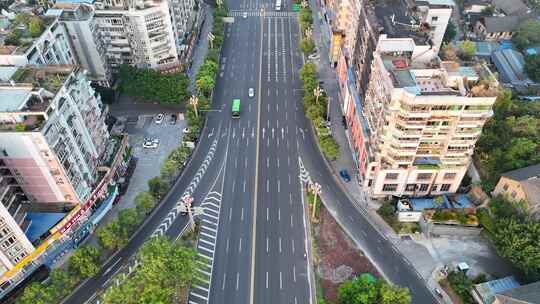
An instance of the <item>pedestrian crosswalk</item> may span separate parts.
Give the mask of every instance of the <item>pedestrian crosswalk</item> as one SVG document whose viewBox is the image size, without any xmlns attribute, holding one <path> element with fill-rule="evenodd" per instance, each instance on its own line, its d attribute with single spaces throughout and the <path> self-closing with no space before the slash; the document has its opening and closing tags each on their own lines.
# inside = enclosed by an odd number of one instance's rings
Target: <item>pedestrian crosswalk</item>
<svg viewBox="0 0 540 304">
<path fill-rule="evenodd" d="M 215 254 L 217 234 L 219 225 L 219 220 L 221 197 L 220 193 L 212 191 L 206 197 L 201 205 L 203 212 L 201 216 L 199 235 L 197 247 L 198 255 L 200 257 L 198 261 L 199 267 L 199 280 L 191 287 L 188 304 L 207 304 L 208 302 L 212 278 L 213 264 Z"/>
<path fill-rule="evenodd" d="M 243 17 L 246 12 L 248 17 L 260 17 L 261 15 L 261 11 L 257 10 L 253 10 L 249 11 L 230 11 L 228 16 L 231 17 Z M 279 11 L 265 11 L 264 14 L 265 17 L 292 17 L 297 16 L 297 13 L 293 12 Z"/>
</svg>

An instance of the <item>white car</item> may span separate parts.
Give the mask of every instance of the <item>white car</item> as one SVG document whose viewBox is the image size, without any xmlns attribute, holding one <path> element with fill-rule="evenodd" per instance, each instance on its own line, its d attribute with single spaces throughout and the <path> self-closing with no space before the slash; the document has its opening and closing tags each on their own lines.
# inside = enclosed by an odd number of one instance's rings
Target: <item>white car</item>
<svg viewBox="0 0 540 304">
<path fill-rule="evenodd" d="M 254 96 L 254 88 L 249 88 L 248 92 L 248 96 L 251 98 L 255 97 Z"/>
<path fill-rule="evenodd" d="M 318 53 L 314 53 L 308 56 L 309 61 L 310 60 L 317 60 L 321 57 L 320 56 Z"/>
<path fill-rule="evenodd" d="M 149 149 L 154 149 L 158 148 L 160 140 L 156 138 L 145 138 L 143 143 L 143 147 Z"/>
<path fill-rule="evenodd" d="M 190 131 L 191 130 L 187 127 L 183 129 L 183 133 L 186 134 L 188 134 Z"/>
<path fill-rule="evenodd" d="M 246 12 L 243 13 L 243 17 L 245 20 L 248 16 L 248 13 Z"/>
<path fill-rule="evenodd" d="M 163 113 L 159 113 L 155 118 L 155 122 L 156 124 L 160 124 L 162 123 L 164 119 L 164 115 Z"/>
</svg>

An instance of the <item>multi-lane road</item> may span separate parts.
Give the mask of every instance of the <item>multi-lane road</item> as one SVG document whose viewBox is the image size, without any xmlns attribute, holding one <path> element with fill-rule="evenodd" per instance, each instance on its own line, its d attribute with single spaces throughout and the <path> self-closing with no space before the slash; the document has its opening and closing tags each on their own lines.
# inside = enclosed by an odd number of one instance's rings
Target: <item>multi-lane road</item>
<svg viewBox="0 0 540 304">
<path fill-rule="evenodd" d="M 160 232 L 175 240 L 187 223 L 187 219 L 178 215 L 174 208 L 183 195 L 189 194 L 195 198 L 195 205 L 204 207 L 197 249 L 201 258 L 202 281 L 193 286 L 189 296 L 189 303 L 232 303 L 237 304 L 282 303 L 311 304 L 312 286 L 305 257 L 307 247 L 299 163 L 300 158 L 313 179 L 322 184 L 328 206 L 341 224 L 363 248 L 389 279 L 412 290 L 414 303 L 436 303 L 431 293 L 411 266 L 371 224 L 362 208 L 350 200 L 324 163 L 303 113 L 299 72 L 303 60 L 298 51 L 299 31 L 296 14 L 290 12 L 290 3 L 285 2 L 281 12 L 275 12 L 271 0 L 230 0 L 228 4 L 234 22 L 226 24 L 226 34 L 213 102 L 213 111 L 209 112 L 206 126 L 190 162 L 166 198 L 135 234 L 126 247 L 114 254 L 97 276 L 86 281 L 64 302 L 69 303 L 82 303 L 97 299 L 97 294 L 110 284 L 112 278 L 130 259 L 147 238 Z M 239 119 L 231 118 L 231 102 L 235 97 L 241 99 L 241 114 Z M 254 89 L 256 95 L 250 98 L 248 94 L 249 87 Z"/>
</svg>

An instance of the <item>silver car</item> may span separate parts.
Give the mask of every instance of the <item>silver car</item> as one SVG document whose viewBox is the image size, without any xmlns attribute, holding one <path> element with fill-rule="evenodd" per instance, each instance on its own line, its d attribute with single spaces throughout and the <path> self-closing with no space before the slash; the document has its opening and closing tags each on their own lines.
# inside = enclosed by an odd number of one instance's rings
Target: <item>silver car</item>
<svg viewBox="0 0 540 304">
<path fill-rule="evenodd" d="M 251 98 L 255 97 L 254 96 L 254 88 L 249 88 L 248 92 L 248 96 Z"/>
</svg>

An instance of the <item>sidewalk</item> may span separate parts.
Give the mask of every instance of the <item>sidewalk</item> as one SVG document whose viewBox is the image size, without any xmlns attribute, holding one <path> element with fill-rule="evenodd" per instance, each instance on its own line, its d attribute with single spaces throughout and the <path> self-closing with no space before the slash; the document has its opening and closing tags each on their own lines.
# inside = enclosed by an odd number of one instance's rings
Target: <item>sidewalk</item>
<svg viewBox="0 0 540 304">
<path fill-rule="evenodd" d="M 321 20 L 317 5 L 315 0 L 311 0 L 310 5 L 313 10 L 314 7 L 314 19 L 313 38 L 321 58 L 316 62 L 320 79 L 324 83 L 323 87 L 327 94 L 330 104 L 330 111 L 331 131 L 334 138 L 340 147 L 340 155 L 338 159 L 334 161 L 329 161 L 332 170 L 336 177 L 357 206 L 366 210 L 369 216 L 369 220 L 404 256 L 409 257 L 414 256 L 414 259 L 409 259 L 415 269 L 423 278 L 429 288 L 434 288 L 439 286 L 433 279 L 433 273 L 438 266 L 426 248 L 413 240 L 403 240 L 394 231 L 375 211 L 380 207 L 380 203 L 369 198 L 364 190 L 358 182 L 357 176 L 353 173 L 357 171 L 347 137 L 345 128 L 342 122 L 342 115 L 339 87 L 335 70 L 330 65 L 328 55 L 329 53 L 328 46 L 322 42 L 321 31 Z M 351 175 L 352 180 L 349 182 L 344 182 L 339 175 L 339 171 L 346 169 Z"/>
<path fill-rule="evenodd" d="M 192 92 L 195 92 L 195 80 L 196 75 L 206 56 L 208 49 L 208 34 L 211 30 L 212 24 L 213 23 L 212 8 L 208 5 L 201 1 L 201 10 L 203 10 L 204 17 L 203 26 L 200 33 L 200 38 L 194 48 L 193 52 L 192 63 L 190 67 L 187 72 L 187 74 L 190 80 L 189 90 Z"/>
</svg>

